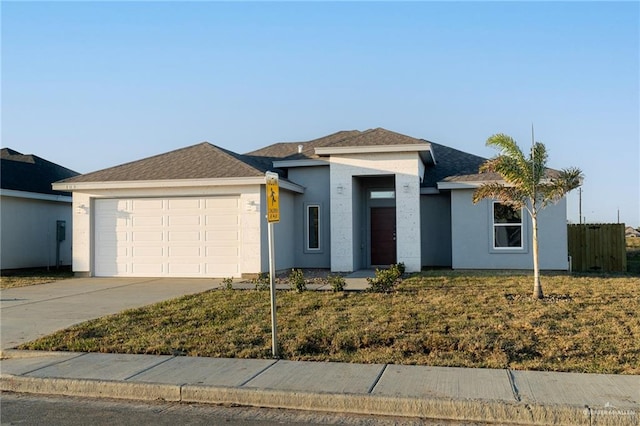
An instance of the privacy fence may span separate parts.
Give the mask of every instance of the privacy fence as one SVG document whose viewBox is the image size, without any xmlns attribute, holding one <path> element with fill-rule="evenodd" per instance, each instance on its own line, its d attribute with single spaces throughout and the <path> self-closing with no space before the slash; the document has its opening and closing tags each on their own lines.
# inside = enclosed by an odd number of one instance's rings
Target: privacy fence
<svg viewBox="0 0 640 426">
<path fill-rule="evenodd" d="M 582 224 L 580 225 L 568 225 L 568 250 L 572 265 L 572 270 L 576 272 L 627 272 L 627 263 L 625 241 L 625 224 Z"/>
</svg>

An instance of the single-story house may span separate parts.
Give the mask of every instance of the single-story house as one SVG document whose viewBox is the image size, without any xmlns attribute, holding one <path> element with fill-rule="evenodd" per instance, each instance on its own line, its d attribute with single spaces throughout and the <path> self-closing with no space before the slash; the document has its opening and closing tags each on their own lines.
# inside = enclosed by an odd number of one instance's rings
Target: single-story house
<svg viewBox="0 0 640 426">
<path fill-rule="evenodd" d="M 627 238 L 631 238 L 640 237 L 640 232 L 632 227 L 633 226 L 626 226 L 625 229 L 625 237 Z"/>
<path fill-rule="evenodd" d="M 280 222 L 274 225 L 276 268 L 324 268 L 344 272 L 403 262 L 409 272 L 428 267 L 447 267 L 457 269 L 532 269 L 532 227 L 526 214 L 489 200 L 472 204 L 473 190 L 481 183 L 498 177 L 477 172 L 486 159 L 432 142 L 378 128 L 365 131 L 342 131 L 306 142 L 278 143 L 241 155 L 206 142 L 58 182 L 53 188 L 74 193 L 73 270 L 80 275 L 101 276 L 239 277 L 268 271 L 265 171 L 276 171 L 279 175 Z M 564 200 L 545 209 L 539 216 L 540 265 L 543 270 L 568 270 L 566 208 Z"/>
<path fill-rule="evenodd" d="M 9 148 L 1 148 L 0 153 L 0 270 L 69 265 L 72 260 L 71 253 L 72 197 L 70 192 L 52 189 L 52 183 L 60 180 L 78 175 L 78 173 L 34 155 L 26 155 Z"/>
</svg>

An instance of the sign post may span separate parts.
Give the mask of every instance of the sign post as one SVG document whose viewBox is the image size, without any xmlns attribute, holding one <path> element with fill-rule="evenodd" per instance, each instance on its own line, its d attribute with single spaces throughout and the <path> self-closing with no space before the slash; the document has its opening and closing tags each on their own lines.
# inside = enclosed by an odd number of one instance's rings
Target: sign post
<svg viewBox="0 0 640 426">
<path fill-rule="evenodd" d="M 279 204 L 279 178 L 277 173 L 270 172 L 266 172 L 266 187 L 267 209 L 268 231 L 269 255 L 269 268 L 270 286 L 271 308 L 272 342 L 272 353 L 274 358 L 278 358 L 277 330 L 276 313 L 276 299 L 275 276 L 275 264 L 274 233 L 273 228 L 275 223 L 279 222 L 280 217 Z"/>
</svg>

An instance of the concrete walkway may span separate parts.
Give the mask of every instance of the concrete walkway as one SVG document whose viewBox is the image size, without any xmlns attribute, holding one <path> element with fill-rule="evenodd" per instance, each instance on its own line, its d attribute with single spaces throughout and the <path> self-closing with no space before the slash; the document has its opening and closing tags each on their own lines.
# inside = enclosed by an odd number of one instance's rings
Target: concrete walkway
<svg viewBox="0 0 640 426">
<path fill-rule="evenodd" d="M 637 425 L 640 418 L 640 376 L 632 376 L 413 366 L 316 362 L 299 362 L 265 359 L 229 359 L 117 354 L 5 351 L 5 358 L 0 363 L 0 389 L 6 391 L 74 396 L 226 404 L 334 412 L 414 417 L 471 422 L 490 422 L 504 424 Z"/>
<path fill-rule="evenodd" d="M 2 359 L 0 363 L 0 390 L 18 392 L 143 400 L 158 400 L 241 405 L 321 411 L 414 417 L 471 422 L 488 422 L 506 424 L 630 425 L 640 424 L 640 376 L 561 373 L 505 370 L 316 362 L 300 362 L 266 359 L 225 359 L 144 355 L 20 351 L 9 348 L 79 322 L 182 295 L 221 287 L 221 281 L 208 279 L 92 279 L 67 280 L 45 285 L 3 290 L 1 307 Z M 348 277 L 347 290 L 366 288 L 366 277 Z M 234 283 L 234 287 L 246 286 L 250 283 Z"/>
</svg>

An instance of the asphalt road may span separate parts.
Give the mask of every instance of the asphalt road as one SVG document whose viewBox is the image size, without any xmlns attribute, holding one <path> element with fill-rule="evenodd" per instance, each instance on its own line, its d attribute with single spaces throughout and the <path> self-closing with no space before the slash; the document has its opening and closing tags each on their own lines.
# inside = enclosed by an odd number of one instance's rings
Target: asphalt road
<svg viewBox="0 0 640 426">
<path fill-rule="evenodd" d="M 15 425 L 84 426 L 89 424 L 97 426 L 104 425 L 144 425 L 151 424 L 155 426 L 173 425 L 217 425 L 234 426 L 319 425 L 383 426 L 400 425 L 414 426 L 457 425 L 471 425 L 476 423 L 464 423 L 432 422 L 427 420 L 309 412 L 277 409 L 264 409 L 248 407 L 227 407 L 211 405 L 168 403 L 164 402 L 150 403 L 110 400 L 44 396 L 8 393 L 4 392 L 0 396 L 0 422 L 2 426 Z"/>
</svg>

